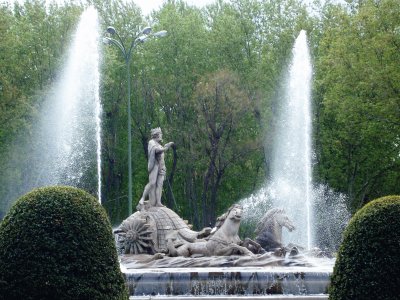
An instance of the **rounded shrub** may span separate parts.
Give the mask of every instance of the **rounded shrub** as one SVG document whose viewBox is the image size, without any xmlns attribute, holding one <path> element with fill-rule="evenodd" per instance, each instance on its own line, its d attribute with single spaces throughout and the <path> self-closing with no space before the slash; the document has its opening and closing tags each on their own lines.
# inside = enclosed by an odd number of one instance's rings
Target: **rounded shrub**
<svg viewBox="0 0 400 300">
<path fill-rule="evenodd" d="M 0 225 L 0 298 L 7 299 L 129 299 L 123 276 L 120 270 L 117 254 L 112 235 L 112 229 L 104 210 L 95 198 L 82 190 L 70 187 L 47 187 L 34 190 L 17 200 Z"/>
<path fill-rule="evenodd" d="M 399 299 L 400 293 L 400 196 L 388 196 L 377 199 L 367 204 L 354 215 L 344 233 L 343 241 L 339 249 L 337 258 L 331 279 L 331 284 L 329 290 L 329 300 L 359 299 L 362 300 L 395 300 Z"/>
</svg>

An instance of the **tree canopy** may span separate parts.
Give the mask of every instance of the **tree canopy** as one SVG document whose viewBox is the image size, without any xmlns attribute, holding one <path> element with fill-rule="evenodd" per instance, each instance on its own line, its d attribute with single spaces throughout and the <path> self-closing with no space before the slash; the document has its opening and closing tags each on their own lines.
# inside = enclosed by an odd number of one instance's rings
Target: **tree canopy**
<svg viewBox="0 0 400 300">
<path fill-rule="evenodd" d="M 400 3 L 396 0 L 375 0 L 349 1 L 342 5 L 326 3 L 313 12 L 298 0 L 219 0 L 201 9 L 177 0 L 166 1 L 159 9 L 144 17 L 133 2 L 118 0 L 73 2 L 45 5 L 44 0 L 28 0 L 22 3 L 0 5 L 0 115 L 0 211 L 5 212 L 17 197 L 27 192 L 24 188 L 33 184 L 28 172 L 33 139 L 32 131 L 39 117 L 44 93 L 55 80 L 80 14 L 90 4 L 99 10 L 102 29 L 112 26 L 118 29 L 121 37 L 126 43 L 145 26 L 150 25 L 154 31 L 167 30 L 169 35 L 161 39 L 153 39 L 135 49 L 130 66 L 132 91 L 133 185 L 134 207 L 140 197 L 147 180 L 147 165 L 146 152 L 150 128 L 161 126 L 166 140 L 175 142 L 176 150 L 166 155 L 168 172 L 163 195 L 163 203 L 177 211 L 197 227 L 208 225 L 228 206 L 260 188 L 269 175 L 268 142 L 264 142 L 274 121 L 274 106 L 279 100 L 275 96 L 290 58 L 292 46 L 301 29 L 307 30 L 314 63 L 314 110 L 315 180 L 348 195 L 348 207 L 355 211 L 372 198 L 400 192 L 400 98 L 400 71 L 398 67 L 400 40 Z M 102 51 L 101 99 L 103 108 L 102 123 L 102 202 L 114 224 L 127 217 L 127 110 L 126 67 L 118 48 L 103 46 Z"/>
</svg>

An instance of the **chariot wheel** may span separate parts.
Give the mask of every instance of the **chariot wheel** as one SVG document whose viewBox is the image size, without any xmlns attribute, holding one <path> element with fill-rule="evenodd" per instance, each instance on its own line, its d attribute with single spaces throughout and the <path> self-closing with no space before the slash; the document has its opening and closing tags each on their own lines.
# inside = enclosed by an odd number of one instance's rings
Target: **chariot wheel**
<svg viewBox="0 0 400 300">
<path fill-rule="evenodd" d="M 132 221 L 128 222 L 123 222 L 116 233 L 119 237 L 118 242 L 120 244 L 121 252 L 125 254 L 145 254 L 154 253 L 154 245 L 152 235 L 154 231 L 149 228 L 150 226 L 146 220 L 142 218 L 136 218 Z"/>
</svg>

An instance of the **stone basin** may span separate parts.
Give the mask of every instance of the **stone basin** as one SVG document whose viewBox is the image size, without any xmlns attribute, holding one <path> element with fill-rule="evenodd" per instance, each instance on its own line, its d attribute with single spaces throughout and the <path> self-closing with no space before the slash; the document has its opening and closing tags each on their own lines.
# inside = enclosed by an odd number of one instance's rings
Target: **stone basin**
<svg viewBox="0 0 400 300">
<path fill-rule="evenodd" d="M 332 273 L 334 260 L 312 258 L 313 265 L 280 266 L 246 266 L 234 267 L 230 266 L 222 267 L 180 267 L 134 268 L 132 264 L 121 262 L 121 268 L 125 277 L 131 299 L 183 299 L 187 298 L 218 299 L 254 299 L 327 299 L 327 290 L 329 283 L 329 278 Z"/>
</svg>

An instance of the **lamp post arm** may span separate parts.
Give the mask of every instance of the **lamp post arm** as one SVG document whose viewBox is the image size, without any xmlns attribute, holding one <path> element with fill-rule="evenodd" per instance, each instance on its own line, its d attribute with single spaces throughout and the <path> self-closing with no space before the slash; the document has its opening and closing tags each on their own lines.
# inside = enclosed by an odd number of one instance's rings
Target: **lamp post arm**
<svg viewBox="0 0 400 300">
<path fill-rule="evenodd" d="M 119 41 L 109 37 L 104 37 L 104 40 L 108 42 L 106 43 L 112 44 L 116 46 L 120 49 L 123 54 L 124 57 L 126 58 L 127 55 L 126 50 L 123 44 L 119 42 Z"/>
<path fill-rule="evenodd" d="M 126 58 L 126 54 L 127 54 L 125 45 L 121 37 L 118 32 L 119 31 L 115 31 L 115 34 L 117 37 L 119 39 L 114 41 L 118 42 L 120 49 L 122 48 L 123 49 L 123 53 Z"/>
</svg>

